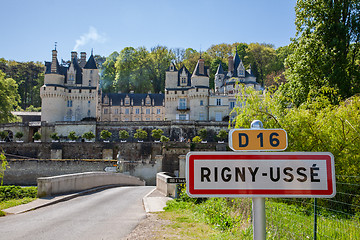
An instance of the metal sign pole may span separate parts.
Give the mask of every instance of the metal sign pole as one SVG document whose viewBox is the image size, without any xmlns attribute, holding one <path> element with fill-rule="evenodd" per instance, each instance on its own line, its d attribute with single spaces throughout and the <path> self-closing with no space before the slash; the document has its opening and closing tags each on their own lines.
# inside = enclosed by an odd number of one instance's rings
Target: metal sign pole
<svg viewBox="0 0 360 240">
<path fill-rule="evenodd" d="M 252 198 L 252 210 L 253 230 L 253 239 L 256 240 L 265 240 L 266 238 L 266 224 L 265 203 L 265 198 Z M 264 127 L 263 126 L 262 122 L 258 120 L 254 120 L 251 124 L 251 129 L 261 129 Z"/>
</svg>

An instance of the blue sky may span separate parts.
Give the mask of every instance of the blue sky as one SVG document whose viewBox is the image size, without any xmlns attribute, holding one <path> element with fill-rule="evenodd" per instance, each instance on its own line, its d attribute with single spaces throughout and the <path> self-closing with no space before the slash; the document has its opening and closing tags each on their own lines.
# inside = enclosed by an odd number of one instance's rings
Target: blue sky
<svg viewBox="0 0 360 240">
<path fill-rule="evenodd" d="M 71 50 L 84 51 L 90 54 L 92 47 L 95 53 L 106 57 L 114 51 L 119 51 L 128 46 L 137 47 L 144 46 L 148 49 L 157 45 L 162 45 L 172 48 L 192 48 L 205 51 L 213 44 L 241 42 L 249 43 L 254 42 L 273 44 L 277 47 L 288 45 L 291 38 L 295 36 L 295 0 L 198 0 L 184 0 L 180 1 L 166 0 L 104 0 L 100 1 L 86 0 L 63 0 L 59 1 L 39 0 L 1 0 L 1 9 L 0 20 L 2 24 L 0 39 L 0 58 L 19 61 L 51 61 L 51 52 L 56 41 L 59 59 L 69 60 Z"/>
</svg>

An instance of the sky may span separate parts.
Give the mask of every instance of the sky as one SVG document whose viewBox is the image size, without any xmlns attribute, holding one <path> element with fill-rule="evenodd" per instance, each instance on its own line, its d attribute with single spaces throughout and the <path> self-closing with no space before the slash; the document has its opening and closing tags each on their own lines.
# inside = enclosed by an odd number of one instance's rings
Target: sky
<svg viewBox="0 0 360 240">
<path fill-rule="evenodd" d="M 104 0 L 100 1 L 86 0 L 63 0 L 59 1 L 43 0 L 0 0 L 1 11 L 0 58 L 22 62 L 27 61 L 51 61 L 51 52 L 55 47 L 57 41 L 58 59 L 70 60 L 71 51 L 85 52 L 89 55 L 93 49 L 92 53 L 107 57 L 113 52 L 130 46 L 135 48 L 144 46 L 149 50 L 159 44 L 171 48 L 192 48 L 198 51 L 206 51 L 211 45 L 223 43 L 231 44 L 235 42 L 252 43 L 256 42 L 273 44 L 276 48 L 290 44 L 290 38 L 295 37 L 295 8 L 296 0 L 185 0 L 178 1 L 168 0 Z"/>
</svg>

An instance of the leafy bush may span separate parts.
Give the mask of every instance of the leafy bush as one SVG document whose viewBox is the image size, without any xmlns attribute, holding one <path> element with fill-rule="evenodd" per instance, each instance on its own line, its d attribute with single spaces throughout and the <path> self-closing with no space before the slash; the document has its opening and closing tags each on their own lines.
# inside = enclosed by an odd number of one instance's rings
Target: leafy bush
<svg viewBox="0 0 360 240">
<path fill-rule="evenodd" d="M 199 131 L 199 135 L 201 139 L 205 141 L 207 138 L 207 131 L 204 127 L 204 129 L 202 129 Z"/>
<path fill-rule="evenodd" d="M 75 131 L 70 131 L 72 132 L 69 132 L 68 138 L 72 141 L 74 141 L 78 139 L 78 135 L 77 137 Z"/>
<path fill-rule="evenodd" d="M 202 140 L 199 136 L 195 136 L 192 140 L 192 142 L 196 143 L 200 143 Z"/>
<path fill-rule="evenodd" d="M 12 199 L 19 199 L 27 197 L 35 198 L 37 195 L 37 187 L 29 187 L 11 186 L 0 186 L 0 201 L 4 201 Z"/>
<path fill-rule="evenodd" d="M 8 136 L 8 132 L 6 131 L 0 131 L 0 139 L 2 140 L 6 140 L 4 139 Z"/>
<path fill-rule="evenodd" d="M 41 138 L 41 134 L 39 132 L 35 132 L 33 136 L 33 139 L 36 140 L 40 140 Z"/>
<path fill-rule="evenodd" d="M 51 134 L 50 137 L 52 139 L 55 141 L 58 141 L 60 139 L 56 132 L 55 132 Z"/>
<path fill-rule="evenodd" d="M 106 140 L 110 138 L 112 134 L 112 133 L 107 130 L 102 130 L 100 134 L 100 138 L 104 140 Z"/>
<path fill-rule="evenodd" d="M 15 138 L 19 139 L 20 140 L 23 136 L 24 134 L 22 132 L 18 132 L 15 134 Z"/>
<path fill-rule="evenodd" d="M 83 138 L 87 140 L 90 140 L 94 138 L 95 138 L 95 136 L 93 132 L 89 131 L 90 132 L 86 132 L 82 135 L 82 139 Z"/>
<path fill-rule="evenodd" d="M 134 137 L 140 140 L 142 140 L 148 137 L 146 136 L 148 135 L 146 131 L 142 129 L 137 129 L 135 135 L 134 133 Z"/>
<path fill-rule="evenodd" d="M 219 141 L 223 141 L 227 139 L 228 135 L 228 132 L 225 130 L 223 129 L 222 128 L 216 136 Z"/>
<path fill-rule="evenodd" d="M 123 140 L 127 139 L 128 137 L 129 139 L 129 133 L 125 130 L 120 130 L 119 133 L 119 138 Z"/>
<path fill-rule="evenodd" d="M 160 141 L 164 143 L 167 142 L 171 141 L 170 140 L 169 138 L 163 135 L 160 137 Z"/>
<path fill-rule="evenodd" d="M 154 129 L 153 128 L 152 133 L 151 135 L 154 139 L 159 140 L 164 132 L 162 131 L 164 130 L 158 129 Z"/>
</svg>

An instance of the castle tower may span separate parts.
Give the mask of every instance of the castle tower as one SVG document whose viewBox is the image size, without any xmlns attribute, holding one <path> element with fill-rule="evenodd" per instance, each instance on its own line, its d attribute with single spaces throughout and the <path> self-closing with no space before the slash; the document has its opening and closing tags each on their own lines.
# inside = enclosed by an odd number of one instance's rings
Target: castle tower
<svg viewBox="0 0 360 240">
<path fill-rule="evenodd" d="M 79 60 L 76 52 L 71 52 L 71 61 L 69 66 L 59 64 L 57 58 L 57 51 L 53 49 L 51 62 L 45 62 L 46 69 L 45 72 L 44 84 L 40 90 L 40 95 L 42 99 L 42 121 L 52 122 L 61 121 L 80 121 L 86 118 L 95 119 L 97 115 L 99 87 L 99 74 L 94 57 L 92 53 L 88 61 L 86 61 L 86 53 L 82 52 Z"/>
</svg>

